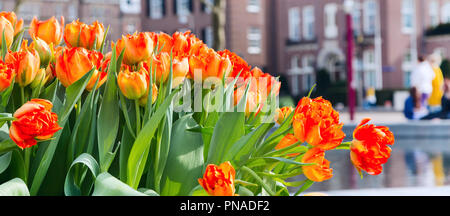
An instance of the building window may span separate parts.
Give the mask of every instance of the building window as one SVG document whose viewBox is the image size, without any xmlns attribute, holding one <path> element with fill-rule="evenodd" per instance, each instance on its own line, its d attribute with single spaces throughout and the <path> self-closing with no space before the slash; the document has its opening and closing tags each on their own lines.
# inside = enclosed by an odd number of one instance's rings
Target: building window
<svg viewBox="0 0 450 216">
<path fill-rule="evenodd" d="M 412 33 L 414 26 L 414 18 L 415 20 L 414 11 L 415 11 L 414 0 L 403 0 L 402 3 L 402 7 L 401 11 L 402 15 L 402 31 L 407 34 Z"/>
<path fill-rule="evenodd" d="M 402 70 L 404 74 L 404 87 L 406 88 L 410 88 L 411 86 L 411 75 L 414 65 L 411 53 L 408 53 L 404 55 L 402 66 Z"/>
<path fill-rule="evenodd" d="M 443 5 L 441 15 L 442 13 L 442 23 L 450 23 L 450 2 L 448 2 Z"/>
<path fill-rule="evenodd" d="M 247 11 L 251 13 L 258 13 L 260 10 L 260 0 L 248 0 Z"/>
<path fill-rule="evenodd" d="M 63 10 L 64 10 L 63 7 L 63 5 L 61 4 L 55 4 L 54 11 L 55 18 L 56 17 L 58 18 L 64 15 L 65 14 Z"/>
<path fill-rule="evenodd" d="M 151 19 L 162 19 L 164 16 L 165 9 L 164 0 L 149 0 L 149 15 Z"/>
<path fill-rule="evenodd" d="M 300 9 L 298 8 L 290 8 L 288 14 L 289 36 L 289 40 L 295 42 L 300 41 Z"/>
<path fill-rule="evenodd" d="M 77 17 L 78 12 L 77 11 L 77 7 L 75 3 L 73 3 L 69 5 L 68 8 L 68 16 L 69 20 L 75 20 Z"/>
<path fill-rule="evenodd" d="M 214 37 L 213 33 L 212 28 L 213 27 L 209 26 L 207 27 L 202 30 L 202 34 L 204 42 L 208 47 L 213 47 L 214 41 Z"/>
<path fill-rule="evenodd" d="M 137 29 L 136 30 L 136 25 L 132 23 L 128 23 L 126 26 L 126 32 L 129 34 L 133 34 Z"/>
<path fill-rule="evenodd" d="M 25 2 L 21 5 L 20 5 L 17 16 L 22 18 L 26 21 L 27 20 L 32 20 L 34 16 L 40 14 L 40 6 L 38 3 L 30 2 Z"/>
<path fill-rule="evenodd" d="M 210 14 L 212 11 L 212 7 L 214 4 L 214 0 L 205 0 L 205 2 L 202 1 L 202 11 L 208 14 Z"/>
<path fill-rule="evenodd" d="M 186 16 L 193 12 L 193 4 L 192 0 L 175 0 L 175 14 L 179 16 Z"/>
<path fill-rule="evenodd" d="M 298 96 L 300 93 L 300 91 L 298 79 L 300 74 L 301 74 L 301 70 L 299 66 L 299 57 L 297 56 L 292 56 L 291 59 L 291 67 L 289 71 L 290 78 L 292 86 L 292 90 L 291 88 L 292 93 L 294 96 Z"/>
<path fill-rule="evenodd" d="M 251 54 L 260 54 L 261 52 L 261 39 L 262 41 L 261 28 L 251 27 L 248 30 L 247 38 L 248 40 L 248 53 Z"/>
<path fill-rule="evenodd" d="M 315 74 L 314 75 L 315 61 L 314 56 L 306 56 L 302 58 L 302 81 L 303 81 L 302 85 L 302 89 L 304 92 L 308 92 L 312 88 L 316 81 Z"/>
<path fill-rule="evenodd" d="M 372 88 L 376 87 L 376 68 L 375 55 L 374 50 L 367 50 L 363 52 L 363 59 L 364 85 L 367 88 L 373 87 Z"/>
<path fill-rule="evenodd" d="M 120 3 L 120 8 L 123 13 L 135 14 L 139 14 L 141 11 L 141 4 L 140 0 L 121 0 Z"/>
<path fill-rule="evenodd" d="M 328 38 L 336 38 L 338 35 L 338 28 L 336 23 L 337 5 L 334 3 L 328 3 L 330 4 L 326 4 L 324 8 L 325 14 L 325 37 Z"/>
<path fill-rule="evenodd" d="M 303 8 L 303 37 L 307 40 L 311 40 L 315 38 L 315 21 L 314 6 L 308 6 Z"/>
<path fill-rule="evenodd" d="M 361 10 L 357 9 L 353 10 L 352 13 L 353 26 L 354 34 L 356 35 L 361 35 L 362 31 L 361 30 Z"/>
<path fill-rule="evenodd" d="M 436 0 L 434 0 L 430 2 L 429 8 L 430 24 L 431 26 L 435 26 L 439 25 L 439 2 Z"/>
<path fill-rule="evenodd" d="M 104 18 L 106 14 L 106 9 L 103 7 L 98 6 L 94 6 L 89 9 L 91 9 L 90 11 L 91 19 L 96 20 L 102 20 L 103 16 Z"/>
<path fill-rule="evenodd" d="M 377 7 L 377 3 L 373 0 L 366 0 L 364 3 L 364 33 L 368 35 L 372 35 L 375 33 L 376 25 Z"/>
</svg>

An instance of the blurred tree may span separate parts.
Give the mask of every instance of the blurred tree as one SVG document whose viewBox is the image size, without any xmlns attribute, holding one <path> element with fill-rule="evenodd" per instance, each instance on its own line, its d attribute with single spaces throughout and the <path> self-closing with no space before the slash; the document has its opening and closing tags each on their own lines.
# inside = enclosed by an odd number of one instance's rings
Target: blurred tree
<svg viewBox="0 0 450 216">
<path fill-rule="evenodd" d="M 444 77 L 449 78 L 450 78 L 450 60 L 448 59 L 444 59 L 441 64 L 441 66 L 440 66 L 443 73 Z"/>
<path fill-rule="evenodd" d="M 20 6 L 24 1 L 25 0 L 15 0 L 15 2 L 14 9 L 13 9 L 15 13 L 17 13 Z"/>
<path fill-rule="evenodd" d="M 214 42 L 212 49 L 213 48 L 216 50 L 224 50 L 226 47 L 226 34 L 225 30 L 226 22 L 226 0 L 201 0 L 203 4 L 204 4 L 211 10 L 212 14 L 212 27 Z"/>
</svg>

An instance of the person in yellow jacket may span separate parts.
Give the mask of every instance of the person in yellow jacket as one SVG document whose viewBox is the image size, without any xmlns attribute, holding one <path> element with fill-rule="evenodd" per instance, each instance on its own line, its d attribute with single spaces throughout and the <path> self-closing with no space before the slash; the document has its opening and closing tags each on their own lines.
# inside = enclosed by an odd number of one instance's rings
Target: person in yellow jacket
<svg viewBox="0 0 450 216">
<path fill-rule="evenodd" d="M 441 111 L 442 107 L 441 103 L 443 94 L 443 90 L 444 80 L 443 74 L 440 68 L 440 63 L 441 65 L 442 60 L 441 56 L 436 53 L 429 56 L 429 61 L 432 66 L 435 76 L 432 82 L 432 89 L 433 89 L 429 99 L 428 98 L 428 103 L 430 111 L 430 113 L 436 113 Z"/>
</svg>

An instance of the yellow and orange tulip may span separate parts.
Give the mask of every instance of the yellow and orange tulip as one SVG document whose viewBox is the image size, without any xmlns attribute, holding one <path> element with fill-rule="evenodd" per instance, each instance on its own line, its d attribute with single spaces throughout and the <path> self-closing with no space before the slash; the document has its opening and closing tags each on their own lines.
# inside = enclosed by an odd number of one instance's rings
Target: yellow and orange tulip
<svg viewBox="0 0 450 216">
<path fill-rule="evenodd" d="M 190 77 L 196 80 L 198 79 L 194 77 L 196 72 L 197 71 L 201 72 L 202 76 L 202 81 L 210 77 L 216 77 L 220 79 L 224 76 L 227 77 L 229 73 L 230 73 L 232 69 L 232 65 L 230 59 L 227 57 L 222 57 L 212 49 L 208 49 L 197 56 L 191 56 L 189 60 L 190 72 Z"/>
<path fill-rule="evenodd" d="M 103 55 L 99 52 L 94 51 L 90 51 L 84 48 L 80 47 L 74 47 L 70 48 L 64 49 L 62 54 L 57 57 L 56 61 L 56 65 L 55 72 L 57 77 L 60 81 L 63 86 L 68 87 L 81 78 L 92 69 L 95 69 L 94 73 L 89 82 L 86 88 L 88 91 L 92 90 L 99 76 L 100 76 L 99 83 L 97 86 L 97 88 L 101 86 L 106 80 L 106 72 L 98 71 L 101 65 L 101 60 L 103 59 Z"/>
<path fill-rule="evenodd" d="M 123 63 L 131 66 L 147 60 L 152 55 L 154 47 L 154 43 L 148 34 L 144 33 L 135 33 L 135 34 L 124 36 L 117 41 L 116 47 L 116 51 L 119 55 L 124 49 Z M 114 43 L 113 46 L 114 48 Z"/>
<path fill-rule="evenodd" d="M 26 39 L 25 41 L 24 39 L 21 50 L 17 52 L 9 52 L 5 57 L 5 61 L 13 67 L 16 74 L 16 82 L 22 87 L 28 86 L 32 82 L 34 81 L 40 67 L 40 60 L 39 55 L 35 49 L 28 48 Z"/>
<path fill-rule="evenodd" d="M 12 66 L 0 60 L 0 92 L 2 92 L 6 90 L 11 84 L 13 80 L 14 74 L 15 76 Z"/>
<path fill-rule="evenodd" d="M 124 69 L 120 71 L 117 79 L 118 85 L 121 91 L 125 97 L 131 100 L 137 100 L 144 96 L 148 90 L 147 71 L 144 67 L 142 67 L 137 71 L 130 71 L 130 68 L 126 66 L 125 69 Z"/>
<path fill-rule="evenodd" d="M 45 21 L 39 21 L 35 16 L 33 19 L 30 25 L 29 34 L 30 34 L 32 38 L 34 38 L 38 37 L 43 40 L 48 44 L 54 44 L 55 46 L 60 44 L 62 40 L 63 36 L 64 24 L 64 17 L 61 16 L 60 23 L 54 16 L 49 19 Z"/>
<path fill-rule="evenodd" d="M 71 23 L 66 25 L 64 31 L 64 39 L 66 43 L 69 47 L 83 47 L 90 50 L 95 49 L 99 49 L 103 41 L 104 35 L 105 33 L 103 24 L 96 21 L 89 25 L 86 24 L 77 20 Z"/>
<path fill-rule="evenodd" d="M 302 168 L 304 173 L 307 178 L 312 181 L 316 182 L 320 182 L 328 180 L 332 178 L 333 176 L 333 169 L 330 168 L 330 162 L 324 158 L 326 153 L 322 150 L 318 148 L 313 148 L 304 154 L 301 160 L 302 163 L 309 163 L 314 164 L 316 165 L 302 166 Z"/>
<path fill-rule="evenodd" d="M 14 30 L 13 26 L 9 20 L 4 17 L 0 16 L 0 46 L 3 46 L 2 41 L 2 36 L 4 32 L 7 48 L 9 49 L 13 41 L 14 37 Z"/>
<path fill-rule="evenodd" d="M 13 12 L 9 12 L 4 11 L 0 12 L 0 17 L 3 17 L 10 21 L 11 25 L 12 24 L 14 31 L 14 35 L 17 35 L 23 28 L 23 19 L 18 20 L 16 14 Z"/>
</svg>

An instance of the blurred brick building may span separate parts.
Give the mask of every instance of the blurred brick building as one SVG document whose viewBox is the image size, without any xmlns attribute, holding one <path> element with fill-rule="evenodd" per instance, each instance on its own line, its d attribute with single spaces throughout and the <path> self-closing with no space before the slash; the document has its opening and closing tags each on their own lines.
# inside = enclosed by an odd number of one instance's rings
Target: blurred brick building
<svg viewBox="0 0 450 216">
<path fill-rule="evenodd" d="M 268 0 L 227 0 L 227 6 L 226 13 L 227 17 L 226 28 L 226 48 L 235 52 L 248 61 L 251 65 L 260 67 L 266 70 L 270 58 L 268 50 L 270 35 L 268 21 L 271 17 L 268 13 Z M 211 8 L 200 0 L 141 0 L 142 12 L 141 14 L 143 31 L 162 31 L 171 34 L 177 31 L 183 31 L 190 30 L 211 47 L 213 43 Z M 206 0 L 206 2 L 212 3 L 212 0 Z"/>
<path fill-rule="evenodd" d="M 418 55 L 428 55 L 434 52 L 439 52 L 445 58 L 450 57 L 450 30 L 449 26 L 443 30 L 425 33 L 429 30 L 450 22 L 450 1 L 440 0 L 355 0 L 352 12 L 355 42 L 354 70 L 357 89 L 373 87 L 377 89 L 398 89 L 410 87 L 410 76 Z M 326 69 L 332 81 L 346 80 L 346 30 L 345 13 L 343 5 L 344 0 L 270 0 L 272 5 L 270 13 L 273 20 L 271 24 L 274 37 L 272 46 L 271 54 L 276 60 L 270 63 L 269 71 L 275 71 L 286 76 L 289 80 L 292 94 L 297 95 L 309 90 L 316 81 L 316 72 L 321 69 Z"/>
<path fill-rule="evenodd" d="M 17 16 L 23 19 L 27 27 L 35 15 L 40 20 L 45 20 L 54 16 L 59 20 L 59 16 L 64 16 L 66 24 L 78 19 L 83 22 L 90 24 L 94 21 L 97 20 L 103 23 L 106 31 L 106 27 L 110 26 L 110 29 L 107 40 L 116 40 L 121 36 L 123 32 L 131 32 L 140 29 L 140 0 L 135 1 L 131 0 L 23 0 L 17 11 Z M 0 0 L 0 11 L 13 11 L 16 1 L 17 0 Z M 134 7 L 134 2 L 138 2 L 139 10 L 138 12 Z M 133 23 L 132 27 L 126 23 Z"/>
</svg>

